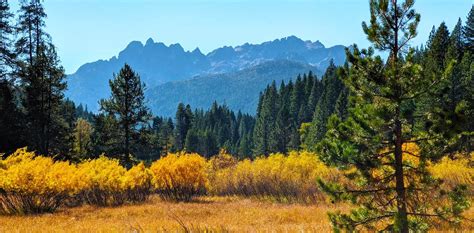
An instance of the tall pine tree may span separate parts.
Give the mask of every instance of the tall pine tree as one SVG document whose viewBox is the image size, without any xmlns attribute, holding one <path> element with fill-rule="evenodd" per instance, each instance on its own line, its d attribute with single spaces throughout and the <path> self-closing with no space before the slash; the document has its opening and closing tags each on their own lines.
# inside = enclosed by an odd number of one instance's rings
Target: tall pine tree
<svg viewBox="0 0 474 233">
<path fill-rule="evenodd" d="M 347 51 L 350 69 L 342 73 L 346 84 L 350 89 L 351 99 L 355 104 L 350 109 L 347 119 L 343 121 L 334 115 L 330 119 L 327 134 L 318 147 L 322 160 L 327 164 L 345 170 L 348 179 L 354 181 L 353 185 L 328 184 L 321 181 L 321 187 L 336 200 L 348 200 L 360 208 L 347 213 L 330 213 L 330 219 L 336 229 L 355 230 L 365 227 L 371 230 L 382 230 L 396 232 L 425 231 L 427 225 L 434 223 L 433 219 L 456 222 L 462 210 L 469 207 L 467 200 L 463 196 L 463 188 L 456 188 L 444 202 L 446 206 L 439 204 L 432 204 L 434 199 L 446 197 L 444 190 L 440 190 L 440 182 L 431 177 L 426 167 L 429 161 L 440 159 L 423 145 L 418 152 L 411 144 L 415 143 L 433 145 L 430 149 L 438 149 L 443 146 L 431 144 L 436 136 L 427 131 L 414 131 L 409 122 L 413 118 L 412 101 L 417 100 L 439 86 L 441 76 L 423 76 L 421 66 L 414 63 L 414 51 L 408 48 L 409 43 L 417 34 L 416 29 L 421 16 L 412 9 L 414 0 L 407 0 L 400 4 L 397 0 L 370 0 L 371 19 L 369 24 L 363 23 L 363 29 L 376 49 L 389 52 L 389 59 L 385 63 L 380 56 L 374 56 L 373 48 L 359 50 L 355 45 L 353 52 Z M 445 39 L 447 29 L 442 26 L 437 32 Z M 440 43 L 435 37 L 432 47 Z M 430 112 L 424 111 L 419 114 L 430 115 Z"/>
<path fill-rule="evenodd" d="M 463 29 L 463 31 L 465 39 L 466 46 L 467 48 L 470 52 L 472 55 L 474 52 L 474 6 L 473 4 L 469 13 L 466 24 Z"/>
<path fill-rule="evenodd" d="M 24 128 L 22 127 L 24 118 L 19 108 L 18 93 L 13 73 L 16 68 L 15 63 L 15 55 L 12 46 L 13 29 L 11 22 L 13 15 L 10 11 L 8 3 L 6 0 L 0 0 L 0 113 L 0 152 L 11 153 L 15 149 L 26 145 L 24 139 Z"/>
<path fill-rule="evenodd" d="M 40 0 L 23 0 L 20 7 L 17 31 L 19 37 L 16 43 L 16 51 L 18 55 L 18 63 L 19 65 L 18 74 L 21 80 L 24 92 L 23 105 L 26 111 L 27 129 L 29 130 L 28 139 L 30 146 L 41 154 L 48 155 L 61 153 L 64 141 L 63 134 L 65 125 L 61 115 L 61 107 L 63 100 L 63 92 L 66 88 L 65 77 L 64 70 L 60 64 L 54 46 L 51 42 L 50 36 L 44 31 L 46 14 Z"/>
<path fill-rule="evenodd" d="M 115 117 L 116 117 L 120 131 L 121 141 L 121 150 L 120 157 L 125 164 L 130 165 L 134 145 L 139 136 L 139 129 L 147 124 L 151 117 L 151 114 L 145 104 L 145 99 L 144 92 L 145 86 L 141 81 L 139 75 L 133 71 L 131 67 L 126 63 L 123 68 L 119 71 L 118 75 L 114 75 L 113 79 L 109 81 L 112 96 L 109 99 L 100 101 L 101 110 Z"/>
<path fill-rule="evenodd" d="M 332 61 L 331 62 L 324 75 L 322 79 L 322 91 L 315 109 L 313 119 L 311 123 L 310 131 L 305 140 L 305 147 L 311 150 L 315 150 L 314 146 L 317 142 L 321 140 L 326 132 L 326 128 L 327 122 L 330 116 L 334 113 L 336 104 L 344 85 L 342 81 L 337 73 L 337 68 Z"/>
<path fill-rule="evenodd" d="M 260 107 L 257 115 L 256 122 L 253 135 L 254 141 L 254 155 L 267 155 L 274 152 L 278 151 L 279 140 L 279 136 L 277 124 L 278 102 L 278 92 L 274 81 L 265 91 L 261 99 Z"/>
<path fill-rule="evenodd" d="M 186 138 L 188 132 L 191 128 L 192 127 L 193 115 L 191 108 L 188 104 L 186 107 L 183 103 L 179 103 L 177 111 L 176 113 L 175 142 L 175 146 L 178 151 L 184 150 Z"/>
</svg>

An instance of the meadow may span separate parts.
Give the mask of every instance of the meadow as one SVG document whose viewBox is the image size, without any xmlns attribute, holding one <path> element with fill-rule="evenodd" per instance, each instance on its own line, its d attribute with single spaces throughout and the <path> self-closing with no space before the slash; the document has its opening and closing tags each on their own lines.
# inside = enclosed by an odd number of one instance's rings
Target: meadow
<svg viewBox="0 0 474 233">
<path fill-rule="evenodd" d="M 346 206 L 327 204 L 284 204 L 250 198 L 228 197 L 201 197 L 189 203 L 163 201 L 158 196 L 154 196 L 144 203 L 135 205 L 126 205 L 118 207 L 98 207 L 86 205 L 80 207 L 60 209 L 57 213 L 28 216 L 0 216 L 0 232 L 205 232 L 331 232 L 331 227 L 326 212 L 337 210 L 344 211 L 350 209 Z M 432 232 L 474 232 L 474 222 L 465 222 L 460 229 L 450 229 L 446 224 L 432 230 Z M 474 218 L 474 209 L 470 209 L 465 215 L 469 218 Z"/>
<path fill-rule="evenodd" d="M 340 211 L 347 212 L 351 206 L 344 204 L 333 204 L 318 187 L 317 180 L 322 179 L 350 185 L 339 170 L 325 166 L 313 152 L 291 152 L 287 155 L 275 154 L 250 160 L 238 160 L 222 151 L 219 155 L 207 160 L 197 154 L 178 153 L 169 155 L 149 164 L 140 163 L 128 169 L 124 167 L 116 160 L 104 157 L 75 163 L 54 160 L 48 157 L 39 156 L 23 147 L 12 155 L 0 161 L 0 232 L 191 232 L 302 232 L 328 232 L 332 229 L 326 212 Z M 467 184 L 471 195 L 474 187 L 474 170 L 470 158 L 451 160 L 447 158 L 429 167 L 433 175 L 444 180 L 443 186 L 451 187 L 460 184 Z M 470 208 L 464 215 L 466 219 L 457 229 L 444 223 L 436 224 L 432 231 L 474 231 L 474 209 Z M 409 144 L 407 149 L 416 152 L 416 146 Z"/>
</svg>

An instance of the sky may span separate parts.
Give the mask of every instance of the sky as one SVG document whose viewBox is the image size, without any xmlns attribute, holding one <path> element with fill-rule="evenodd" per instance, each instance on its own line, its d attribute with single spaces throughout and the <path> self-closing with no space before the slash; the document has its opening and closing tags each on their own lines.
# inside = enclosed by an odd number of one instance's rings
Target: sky
<svg viewBox="0 0 474 233">
<path fill-rule="evenodd" d="M 319 40 L 327 47 L 340 44 L 345 45 L 358 44 L 360 48 L 370 46 L 361 28 L 361 22 L 369 20 L 369 0 L 45 0 L 44 4 L 47 15 L 47 32 L 51 35 L 67 74 L 73 73 L 83 64 L 101 59 L 108 59 L 116 55 L 127 46 L 129 42 L 136 40 L 144 42 L 149 38 L 153 38 L 155 42 L 163 42 L 169 44 L 180 43 L 186 51 L 199 47 L 203 54 L 226 45 L 235 46 L 247 43 L 258 43 L 294 35 L 304 40 Z M 444 21 L 452 30 L 459 17 L 464 21 L 473 4 L 474 0 L 417 0 L 414 7 L 421 15 L 421 22 L 419 26 L 419 36 L 413 41 L 413 45 L 418 45 L 426 41 L 433 25 L 438 25 Z M 18 9 L 18 1 L 9 1 L 12 10 Z"/>
</svg>

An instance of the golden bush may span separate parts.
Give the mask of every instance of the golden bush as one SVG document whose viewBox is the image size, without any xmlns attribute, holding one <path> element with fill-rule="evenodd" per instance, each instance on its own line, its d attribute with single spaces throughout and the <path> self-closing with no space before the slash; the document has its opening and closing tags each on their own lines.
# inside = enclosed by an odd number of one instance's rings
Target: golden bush
<svg viewBox="0 0 474 233">
<path fill-rule="evenodd" d="M 152 181 L 154 189 L 162 198 L 171 200 L 182 201 L 190 201 L 194 196 L 203 194 L 206 192 L 206 188 L 208 184 L 207 167 L 207 163 L 205 159 L 197 154 L 191 154 L 180 153 L 176 154 L 170 154 L 163 158 L 152 163 L 150 169 L 153 176 Z"/>
<path fill-rule="evenodd" d="M 474 157 L 474 153 L 471 153 L 470 156 L 463 155 L 447 156 L 443 157 L 440 161 L 428 163 L 428 171 L 432 174 L 434 178 L 444 181 L 442 187 L 445 188 L 451 189 L 459 185 L 467 185 L 472 192 L 474 192 L 474 169 L 473 165 Z M 403 152 L 403 158 L 405 163 L 415 167 L 419 166 L 420 162 L 420 149 L 416 143 L 407 143 L 402 146 Z M 407 178 L 406 183 L 414 182 L 418 182 L 421 178 L 418 174 L 410 174 Z M 395 173 L 394 172 L 390 165 L 386 165 L 375 171 L 380 173 L 385 172 Z"/>
<path fill-rule="evenodd" d="M 222 151 L 216 156 L 212 156 L 214 157 L 210 158 L 209 163 L 211 170 L 212 171 L 214 171 L 226 168 L 235 166 L 238 162 L 238 160 L 233 156 L 229 154 L 227 154 L 224 150 L 220 150 Z"/>
<path fill-rule="evenodd" d="M 149 192 L 151 181 L 151 176 L 149 172 L 145 167 L 143 163 L 138 164 L 127 171 L 124 167 L 121 166 L 118 160 L 107 158 L 102 156 L 97 159 L 85 161 L 79 164 L 77 173 L 81 178 L 81 187 L 82 189 L 81 198 L 89 204 L 104 206 L 111 205 L 119 205 L 128 202 L 137 202 L 146 200 Z"/>
<path fill-rule="evenodd" d="M 328 168 L 319 160 L 315 154 L 307 152 L 290 152 L 288 156 L 281 154 L 273 154 L 268 157 L 260 157 L 252 161 L 248 160 L 244 160 L 233 166 L 217 170 L 213 172 L 211 188 L 212 193 L 218 195 L 232 195 L 255 196 L 263 198 L 269 198 L 284 202 L 315 202 L 324 198 L 318 188 L 317 181 L 319 178 L 335 180 L 340 178 L 339 174 L 336 170 Z"/>
<path fill-rule="evenodd" d="M 452 159 L 448 157 L 444 157 L 441 161 L 430 166 L 429 170 L 433 175 L 435 177 L 443 180 L 445 185 L 449 188 L 452 188 L 458 185 L 467 185 L 471 193 L 474 193 L 474 163 L 473 165 L 474 157 L 474 151 L 469 157 L 458 155 L 456 159 Z"/>
<path fill-rule="evenodd" d="M 23 147 L 5 159 L 0 159 L 0 214 L 29 214 L 54 211 L 62 205 L 86 203 L 99 206 L 118 205 L 128 202 L 141 202 L 146 200 L 153 190 L 166 200 L 189 201 L 194 197 L 208 193 L 214 195 L 237 195 L 270 199 L 282 202 L 295 202 L 314 203 L 325 199 L 317 184 L 318 179 L 346 184 L 342 173 L 335 169 L 325 166 L 313 152 L 291 152 L 287 155 L 275 154 L 250 160 L 239 161 L 223 151 L 208 161 L 197 154 L 189 154 L 183 153 L 171 154 L 156 161 L 148 168 L 141 162 L 128 170 L 119 164 L 120 161 L 102 156 L 97 159 L 84 161 L 78 164 L 54 160 L 48 157 L 36 156 L 34 152 L 29 152 Z M 439 162 L 430 165 L 428 169 L 435 177 L 444 180 L 443 185 L 449 188 L 462 184 L 467 184 L 471 193 L 474 193 L 474 171 L 473 167 L 474 152 L 469 157 L 461 156 L 455 160 L 444 158 Z M 406 162 L 416 165 L 419 163 L 418 156 L 419 150 L 416 144 L 406 144 L 404 148 Z M 392 172 L 387 167 L 373 172 Z"/>
<path fill-rule="evenodd" d="M 78 193 L 80 189 L 78 185 L 79 178 L 76 172 L 76 166 L 72 165 L 68 162 L 54 162 L 51 158 L 35 156 L 34 152 L 28 152 L 26 148 L 18 149 L 18 150 L 6 159 L 0 161 L 0 213 L 5 214 L 28 214 L 46 212 L 51 212 L 58 208 L 64 201 L 65 199 Z"/>
<path fill-rule="evenodd" d="M 134 202 L 141 202 L 146 201 L 150 193 L 151 189 L 152 174 L 149 169 L 146 168 L 143 162 L 134 166 L 126 172 L 122 178 L 123 189 L 125 192 L 127 201 Z"/>
<path fill-rule="evenodd" d="M 36 156 L 34 152 L 29 152 L 23 147 L 4 160 L 0 160 L 0 214 L 28 214 L 46 212 L 51 212 L 64 204 L 85 202 L 94 205 L 117 205 L 127 202 L 136 202 L 145 201 L 150 193 L 151 183 L 151 172 L 141 163 L 128 170 L 121 166 L 117 160 L 107 158 L 103 156 L 97 159 L 85 161 L 77 165 L 61 161 L 55 161 L 48 157 Z"/>
</svg>

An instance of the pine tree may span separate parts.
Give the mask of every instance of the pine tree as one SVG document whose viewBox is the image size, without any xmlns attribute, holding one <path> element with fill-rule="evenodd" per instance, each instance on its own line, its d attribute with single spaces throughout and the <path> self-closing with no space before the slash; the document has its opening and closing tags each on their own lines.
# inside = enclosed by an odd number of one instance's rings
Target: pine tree
<svg viewBox="0 0 474 233">
<path fill-rule="evenodd" d="M 308 98 L 308 109 L 309 115 L 308 122 L 311 121 L 318 102 L 322 92 L 322 87 L 323 89 L 321 82 L 316 78 L 315 77 L 314 83 L 311 90 L 310 94 Z"/>
<path fill-rule="evenodd" d="M 99 155 L 104 154 L 108 156 L 115 157 L 119 157 L 120 153 L 123 152 L 122 147 L 119 130 L 119 126 L 117 121 L 113 115 L 109 115 L 104 113 L 100 113 L 94 117 L 93 124 L 93 132 L 91 137 L 92 145 L 92 149 L 93 153 L 89 156 L 92 158 Z"/>
<path fill-rule="evenodd" d="M 299 139 L 296 127 L 296 120 L 295 115 L 293 115 L 289 108 L 288 102 L 285 102 L 286 99 L 283 96 L 280 101 L 279 108 L 277 115 L 275 124 L 276 128 L 274 130 L 278 136 L 279 135 L 276 149 L 279 152 L 285 153 L 289 150 L 298 149 L 299 143 Z M 279 90 L 281 91 L 285 89 L 284 88 Z"/>
<path fill-rule="evenodd" d="M 255 119 L 254 117 L 247 114 L 243 115 L 239 112 L 238 115 L 241 116 L 237 118 L 241 120 L 239 120 L 238 123 L 238 138 L 239 136 L 237 154 L 240 158 L 248 158 L 252 156 L 253 146 L 253 137 L 252 137 L 255 124 Z"/>
<path fill-rule="evenodd" d="M 252 143 L 252 138 L 250 133 L 244 134 L 241 138 L 239 143 L 238 154 L 240 158 L 247 158 L 251 157 L 252 153 L 252 148 L 253 150 Z"/>
<path fill-rule="evenodd" d="M 436 31 L 436 27 L 433 25 L 429 35 L 428 40 L 426 44 L 426 48 L 430 48 L 433 42 L 434 36 L 435 38 Z"/>
<path fill-rule="evenodd" d="M 422 75 L 420 65 L 413 63 L 414 51 L 407 48 L 409 42 L 417 35 L 416 30 L 420 17 L 412 8 L 415 1 L 409 0 L 399 3 L 395 0 L 370 0 L 371 19 L 370 24 L 363 23 L 363 29 L 376 49 L 390 53 L 386 64 L 380 56 L 374 56 L 373 48 L 360 50 L 355 45 L 352 53 L 347 49 L 348 60 L 351 64 L 350 69 L 342 72 L 346 85 L 350 88 L 351 99 L 355 103 L 349 110 L 348 118 L 343 121 L 334 115 L 330 119 L 327 133 L 318 147 L 321 159 L 327 164 L 347 171 L 347 178 L 355 182 L 350 187 L 337 184 L 330 184 L 320 181 L 321 187 L 336 200 L 347 200 L 360 207 L 348 213 L 330 213 L 330 219 L 336 229 L 356 230 L 361 225 L 371 230 L 381 230 L 397 232 L 426 231 L 426 226 L 433 222 L 433 218 L 455 222 L 459 219 L 459 214 L 470 205 L 463 195 L 465 187 L 456 188 L 445 202 L 450 206 L 443 206 L 439 203 L 432 205 L 434 199 L 445 197 L 445 190 L 441 190 L 439 181 L 431 177 L 426 167 L 427 162 L 441 158 L 431 152 L 443 146 L 433 143 L 436 136 L 427 131 L 414 131 L 409 124 L 413 112 L 408 111 L 413 100 L 417 100 L 437 87 L 440 77 Z M 410 151 L 409 143 L 419 143 L 421 148 L 420 152 Z M 431 47 L 439 44 L 435 38 Z M 427 111 L 418 113 L 425 115 L 431 115 Z M 403 51 L 409 51 L 406 55 Z"/>
<path fill-rule="evenodd" d="M 201 146 L 198 133 L 195 129 L 191 129 L 187 132 L 185 142 L 185 151 L 190 153 L 191 152 L 197 152 L 201 154 L 204 152 L 200 151 L 200 146 Z"/>
<path fill-rule="evenodd" d="M 145 99 L 144 92 L 145 86 L 140 80 L 140 76 L 132 70 L 132 68 L 126 63 L 123 68 L 119 71 L 118 75 L 114 75 L 113 79 L 109 81 L 112 94 L 109 99 L 100 101 L 101 111 L 105 112 L 112 116 L 116 117 L 120 130 L 122 139 L 120 141 L 122 142 L 121 155 L 122 162 L 130 166 L 134 141 L 138 136 L 138 128 L 146 126 L 151 117 L 151 115 L 145 104 Z"/>
<path fill-rule="evenodd" d="M 163 130 L 166 126 L 166 122 L 164 118 L 160 117 L 155 117 L 153 118 L 153 122 L 151 128 L 151 129 L 153 136 L 152 143 L 156 145 L 156 149 L 159 156 L 160 158 L 163 152 L 165 144 L 161 142 L 165 141 L 166 142 L 168 140 L 163 140 L 162 136 L 162 132 Z"/>
<path fill-rule="evenodd" d="M 447 52 L 448 47 L 450 43 L 449 31 L 445 23 L 443 21 L 437 29 L 428 49 L 428 58 L 432 63 L 433 67 L 431 67 L 431 71 L 436 73 L 436 75 L 440 75 L 439 73 L 446 67 L 445 60 Z"/>
<path fill-rule="evenodd" d="M 93 120 L 94 115 L 93 113 L 88 111 L 87 106 L 86 104 L 85 108 L 82 104 L 78 104 L 80 105 L 76 107 L 76 115 L 78 118 L 82 118 L 90 122 L 94 121 Z"/>
<path fill-rule="evenodd" d="M 465 40 L 466 46 L 471 53 L 472 54 L 474 54 L 474 6 L 473 4 L 469 13 L 466 24 L 463 29 L 464 36 Z"/>
<path fill-rule="evenodd" d="M 469 93 L 469 85 L 471 85 L 468 80 L 473 78 L 462 74 L 471 69 L 469 63 L 465 63 L 463 58 L 465 53 L 470 56 L 468 50 L 465 50 L 465 46 L 462 33 L 461 20 L 459 20 L 449 38 L 449 44 L 446 50 L 447 51 L 444 62 L 446 67 L 438 72 L 442 74 L 445 78 L 441 80 L 438 86 L 426 100 L 420 104 L 422 109 L 429 110 L 432 114 L 426 119 L 422 119 L 424 125 L 431 133 L 439 135 L 437 142 L 439 144 L 443 144 L 445 148 L 437 153 L 448 153 L 452 154 L 461 150 L 469 152 L 472 148 L 472 143 L 469 142 L 472 138 L 469 127 L 472 115 L 468 109 L 468 104 L 471 100 L 466 93 Z M 431 67 L 428 66 L 423 69 L 429 71 Z"/>
<path fill-rule="evenodd" d="M 12 48 L 12 40 L 13 28 L 11 24 L 11 19 L 13 15 L 10 11 L 8 3 L 6 0 L 1 0 L 0 3 L 0 113 L 0 152 L 11 153 L 17 148 L 25 146 L 24 130 L 23 126 L 25 122 L 23 122 L 24 117 L 18 106 L 19 102 L 17 98 L 17 92 L 13 72 L 16 69 L 15 64 L 15 55 Z"/>
<path fill-rule="evenodd" d="M 17 101 L 15 97 L 14 85 L 8 80 L 4 79 L 0 79 L 0 146 L 0 152 L 8 154 L 12 153 L 18 148 L 23 147 L 27 145 L 25 139 L 23 115 L 19 110 L 17 105 Z"/>
<path fill-rule="evenodd" d="M 463 57 L 460 63 L 461 77 L 461 83 L 464 88 L 462 93 L 461 100 L 456 107 L 456 112 L 463 120 L 456 123 L 461 124 L 460 130 L 457 132 L 460 136 L 457 141 L 456 149 L 465 151 L 469 155 L 474 149 L 474 121 L 471 119 L 474 119 L 474 54 L 470 52 L 465 52 Z"/>
<path fill-rule="evenodd" d="M 191 128 L 192 126 L 193 116 L 190 105 L 185 106 L 184 104 L 180 103 L 178 106 L 176 114 L 176 126 L 175 141 L 176 145 L 175 146 L 178 151 L 184 150 L 186 138 L 188 132 Z"/>
<path fill-rule="evenodd" d="M 19 67 L 17 72 L 20 78 L 24 92 L 23 105 L 26 111 L 26 115 L 28 134 L 28 141 L 32 148 L 45 155 L 56 154 L 60 153 L 63 146 L 62 142 L 65 123 L 61 116 L 61 108 L 63 100 L 63 91 L 66 89 L 64 69 L 60 66 L 54 45 L 51 42 L 50 36 L 44 31 L 45 25 L 44 21 L 46 17 L 43 6 L 39 0 L 33 0 L 29 1 L 23 0 L 21 3 L 17 29 L 19 37 L 15 44 L 18 57 L 17 63 Z"/>
<path fill-rule="evenodd" d="M 311 95 L 314 88 L 314 85 L 316 85 L 318 81 L 317 79 L 312 72 L 311 70 L 308 74 L 308 78 L 306 83 L 305 86 L 305 99 L 304 104 L 305 105 L 301 106 L 300 111 L 303 110 L 303 112 L 301 115 L 300 124 L 306 122 L 310 122 L 314 113 L 314 108 L 312 107 L 316 105 L 310 102 L 313 101 L 314 103 L 314 98 L 312 101 L 312 96 Z M 298 125 L 299 129 L 300 125 Z"/>
<path fill-rule="evenodd" d="M 349 90 L 348 88 L 344 88 L 340 93 L 338 97 L 336 102 L 334 114 L 340 119 L 345 120 L 347 117 L 349 113 L 348 114 L 349 102 Z"/>
<path fill-rule="evenodd" d="M 314 150 L 314 146 L 317 142 L 321 140 L 326 132 L 326 128 L 327 122 L 330 116 L 334 113 L 337 100 L 344 86 L 340 78 L 337 73 L 337 68 L 332 61 L 331 62 L 324 75 L 322 81 L 322 88 L 323 90 L 317 104 L 311 124 L 310 132 L 306 139 L 305 143 L 305 147 L 309 149 Z"/>
<path fill-rule="evenodd" d="M 461 19 L 459 19 L 450 36 L 449 40 L 449 44 L 447 50 L 447 51 L 446 57 L 448 64 L 450 60 L 461 60 L 463 55 L 464 45 L 462 30 L 462 24 Z"/>
<path fill-rule="evenodd" d="M 153 131 L 153 127 L 149 124 L 144 124 L 139 128 L 135 138 L 135 142 L 133 146 L 134 155 L 137 160 L 144 161 L 150 161 L 148 162 L 154 161 L 160 158 L 161 152 L 161 148 L 159 143 L 159 139 Z"/>
<path fill-rule="evenodd" d="M 299 116 L 299 111 L 301 106 L 303 105 L 305 96 L 305 81 L 301 79 L 301 76 L 298 76 L 295 82 L 294 88 L 292 88 L 290 100 L 290 109 L 289 109 L 291 117 L 293 118 L 295 122 L 299 122 L 300 120 L 298 114 Z M 306 75 L 303 76 L 306 77 Z"/>
<path fill-rule="evenodd" d="M 57 130 L 60 139 L 55 146 L 53 143 L 53 147 L 58 148 L 59 152 L 59 156 L 57 158 L 65 160 L 68 160 L 72 158 L 74 153 L 74 132 L 75 126 L 77 119 L 75 103 L 67 99 L 61 103 L 60 110 L 61 114 L 56 117 L 61 118 L 56 121 L 58 122 L 62 122 L 61 126 Z"/>
<path fill-rule="evenodd" d="M 217 145 L 215 136 L 209 131 L 205 131 L 202 137 L 203 138 L 203 142 L 201 143 L 202 147 L 201 152 L 202 150 L 202 154 L 208 158 L 214 155 L 217 155 L 219 151 L 218 145 Z"/>
<path fill-rule="evenodd" d="M 173 132 L 174 132 L 174 126 L 173 122 L 171 118 L 170 119 L 169 117 L 167 121 L 163 123 L 163 127 L 160 128 L 159 136 L 161 151 L 161 156 L 165 156 L 169 153 L 175 150 L 173 147 L 174 143 L 175 145 L 175 140 Z"/>
<path fill-rule="evenodd" d="M 277 123 L 277 114 L 278 108 L 277 104 L 278 96 L 278 92 L 274 81 L 266 90 L 261 99 L 260 110 L 257 115 L 253 138 L 254 138 L 254 155 L 258 156 L 261 155 L 267 155 L 273 152 L 278 152 L 279 138 Z"/>
<path fill-rule="evenodd" d="M 441 97 L 444 101 L 449 102 L 448 105 L 450 105 L 450 112 L 455 112 L 456 107 L 462 99 L 462 93 L 464 93 L 464 87 L 462 82 L 461 67 L 460 62 L 463 56 L 463 52 L 464 48 L 463 44 L 462 33 L 461 20 L 459 19 L 455 27 L 450 36 L 449 45 L 447 49 L 446 59 L 445 63 L 451 66 L 452 68 L 445 85 L 446 90 L 442 92 L 447 92 L 447 98 Z"/>
<path fill-rule="evenodd" d="M 12 69 L 14 68 L 15 60 L 15 55 L 12 49 L 12 39 L 14 30 L 11 24 L 11 19 L 13 15 L 10 11 L 9 5 L 7 0 L 0 0 L 0 80 L 5 80 L 12 77 L 10 74 Z"/>
</svg>

